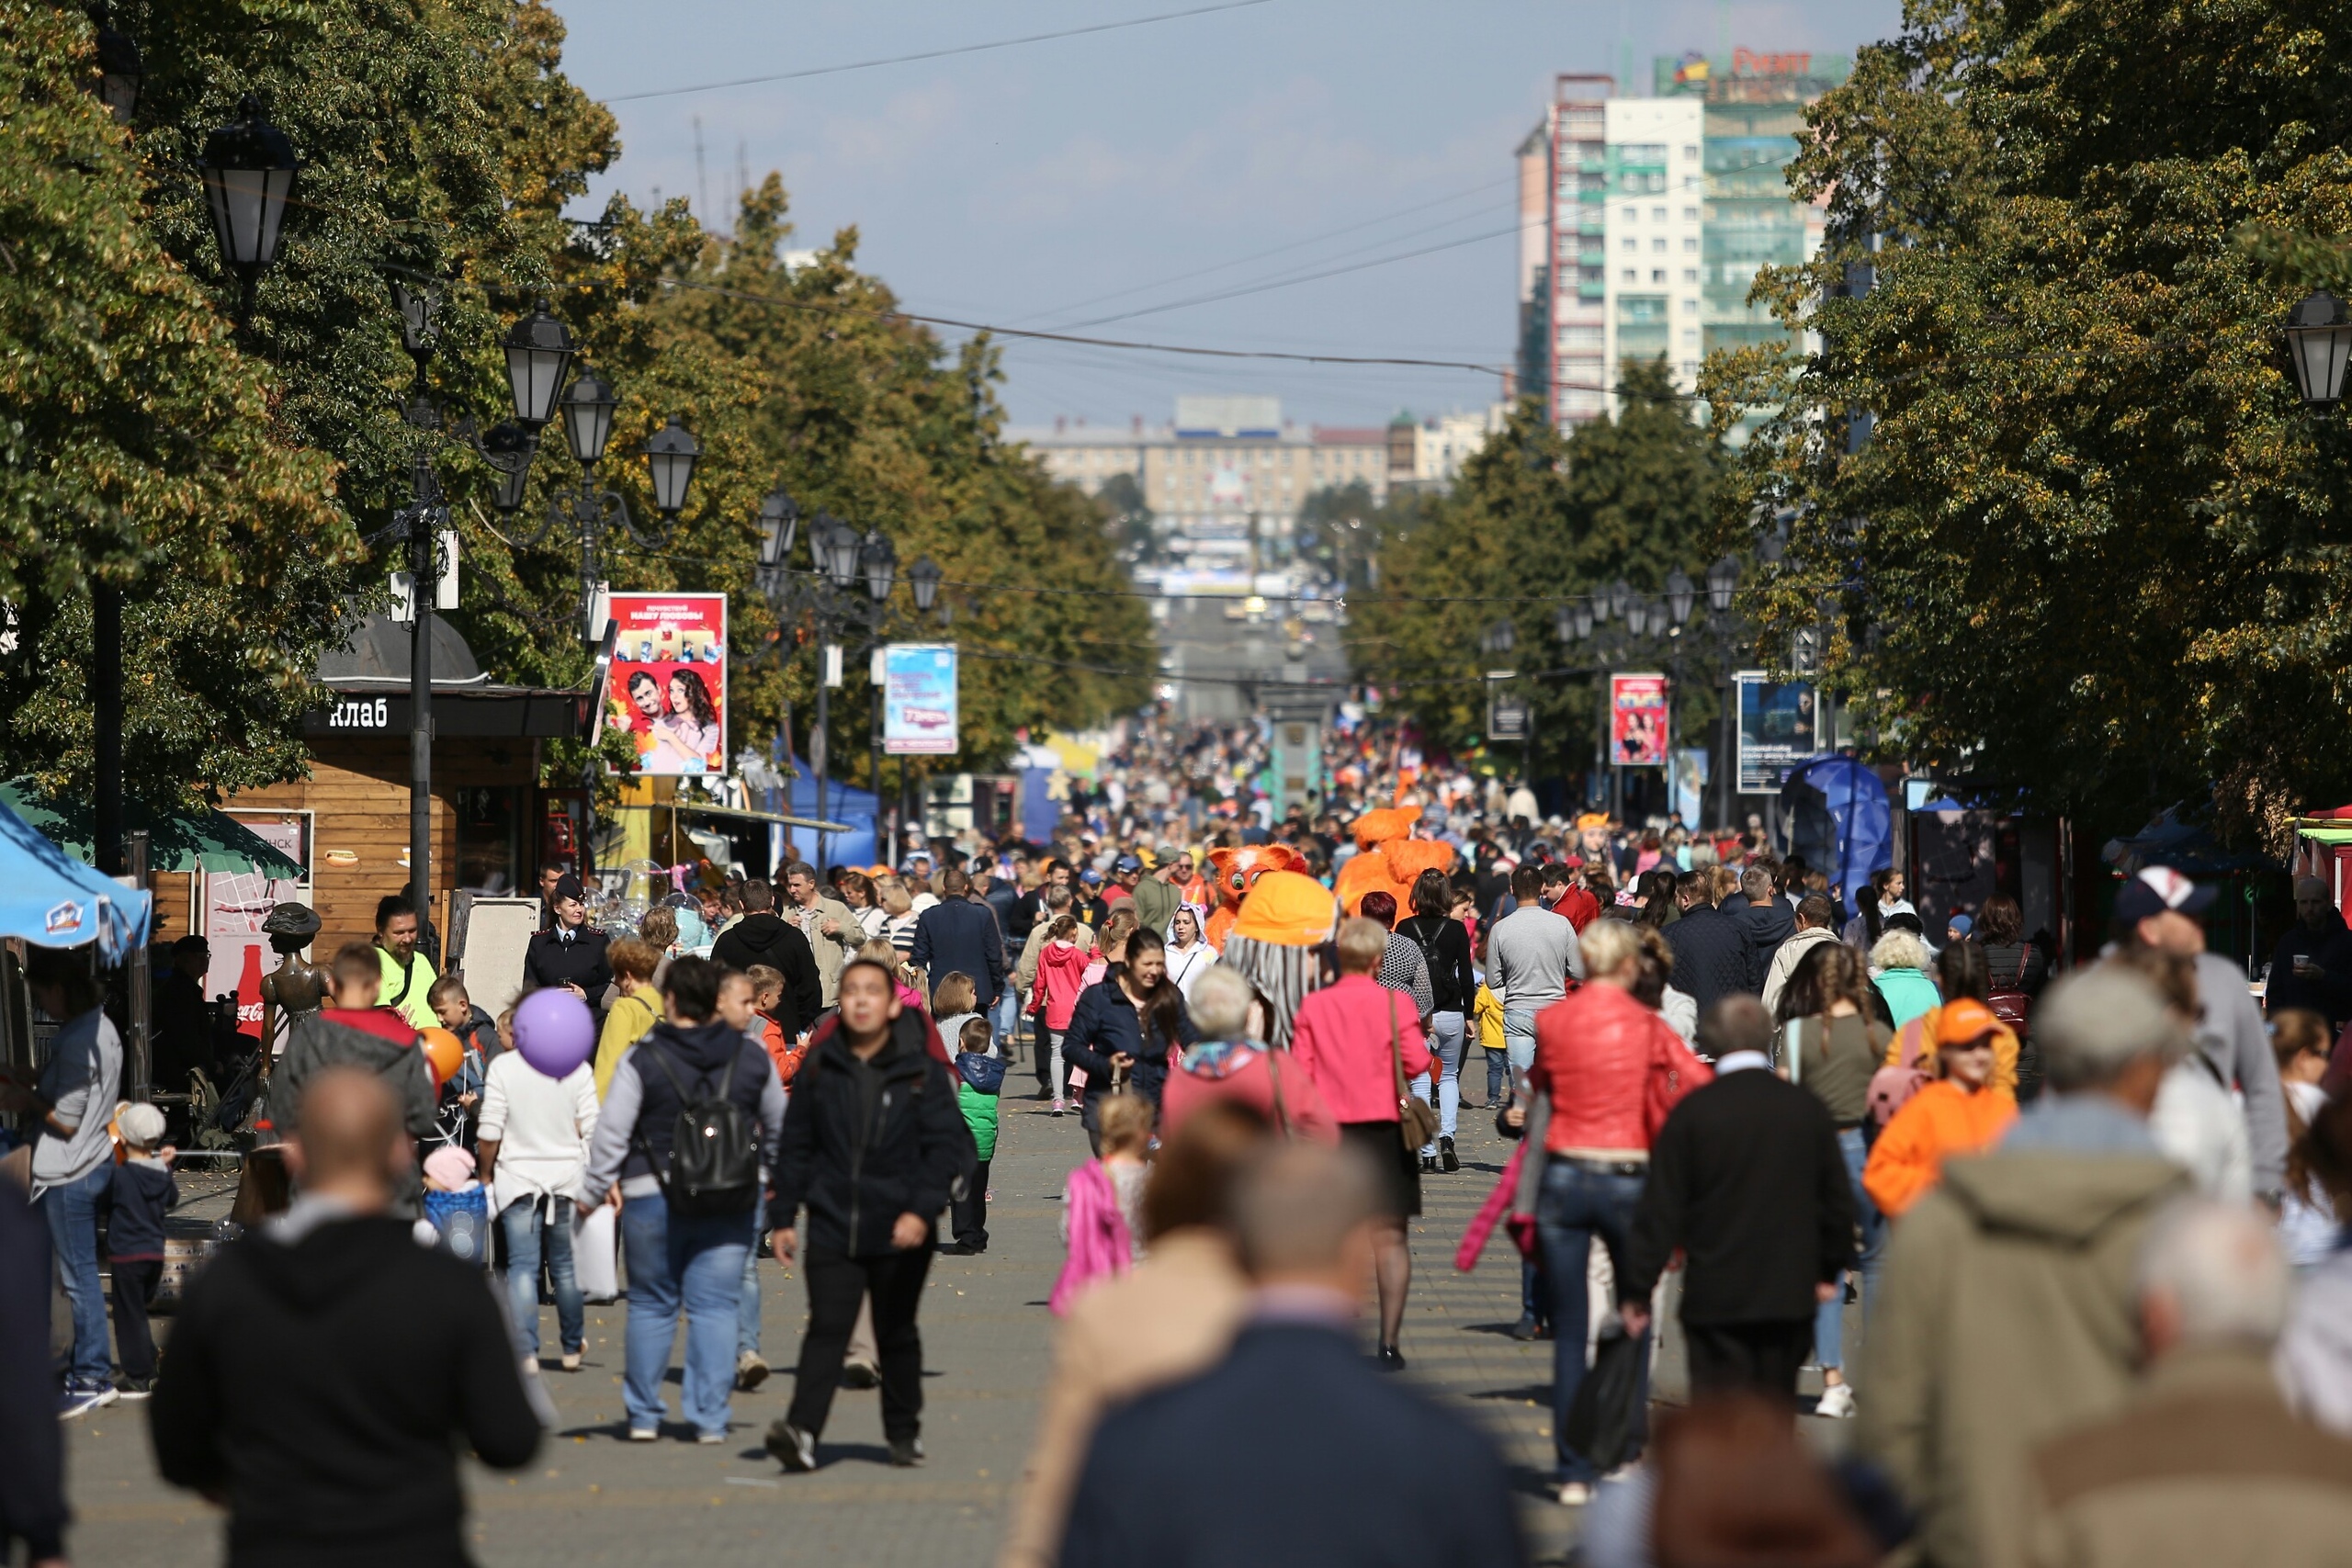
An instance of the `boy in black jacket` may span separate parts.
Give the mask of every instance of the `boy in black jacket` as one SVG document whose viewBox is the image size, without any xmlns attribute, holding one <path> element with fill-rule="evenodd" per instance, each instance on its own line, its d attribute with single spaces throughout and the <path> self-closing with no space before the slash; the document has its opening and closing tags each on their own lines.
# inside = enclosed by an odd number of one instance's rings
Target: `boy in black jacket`
<svg viewBox="0 0 2352 1568">
<path fill-rule="evenodd" d="M 797 1078 L 785 1122 L 768 1213 L 775 1258 L 789 1264 L 797 1244 L 797 1211 L 808 1209 L 808 1255 L 804 1266 L 810 1306 L 791 1406 L 767 1435 L 767 1446 L 789 1472 L 815 1469 L 817 1438 L 827 1418 L 859 1305 L 870 1290 L 879 1359 L 883 1422 L 894 1466 L 921 1463 L 922 1348 L 915 1319 L 933 1251 L 934 1222 L 959 1174 L 969 1174 L 977 1156 L 946 1066 L 927 1053 L 919 1017 L 903 1013 L 888 966 L 861 958 L 843 966 L 837 1017 L 822 1026 Z"/>
<path fill-rule="evenodd" d="M 121 1369 L 120 1397 L 133 1401 L 150 1396 L 157 1354 L 148 1321 L 148 1306 L 160 1279 L 164 1255 L 164 1215 L 180 1201 L 171 1168 L 176 1150 L 164 1144 L 164 1115 L 151 1103 L 134 1103 L 120 1112 L 117 1123 L 129 1156 L 114 1168 L 110 1194 L 107 1247 L 112 1280 L 115 1335 Z"/>
<path fill-rule="evenodd" d="M 1856 1213 L 1834 1123 L 1819 1097 L 1776 1076 L 1769 1055 L 1771 1024 L 1758 998 L 1742 994 L 1721 1000 L 1700 1021 L 1699 1050 L 1715 1056 L 1716 1079 L 1675 1105 L 1652 1145 L 1649 1173 L 1634 1214 L 1625 1275 L 1619 1282 L 1620 1314 L 1630 1335 L 1646 1330 L 1652 1290 L 1676 1247 L 1688 1254 L 1680 1312 L 1687 1336 L 1692 1394 L 1747 1388 L 1794 1404 L 1797 1373 L 1812 1347 L 1815 1309 L 1842 1290 L 1841 1275 L 1854 1260 Z"/>
<path fill-rule="evenodd" d="M 226 1500 L 229 1568 L 334 1562 L 344 1568 L 404 1568 L 469 1562 L 458 1461 L 465 1446 L 493 1469 L 519 1469 L 535 1454 L 542 1427 L 524 1387 L 503 1317 L 481 1269 L 414 1242 L 411 1223 L 391 1213 L 395 1177 L 408 1162 L 398 1100 L 380 1077 L 362 1068 L 330 1066 L 309 1081 L 301 1100 L 300 1134 L 287 1147 L 302 1190 L 290 1210 L 222 1248 L 191 1281 L 155 1386 L 150 1422 L 159 1469 L 167 1483 Z"/>
</svg>

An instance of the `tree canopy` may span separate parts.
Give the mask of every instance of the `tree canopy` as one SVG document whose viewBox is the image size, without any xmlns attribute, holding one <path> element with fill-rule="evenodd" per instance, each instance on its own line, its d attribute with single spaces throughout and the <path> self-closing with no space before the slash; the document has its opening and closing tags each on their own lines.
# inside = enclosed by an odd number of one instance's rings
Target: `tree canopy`
<svg viewBox="0 0 2352 1568">
<path fill-rule="evenodd" d="M 2347 442 L 2339 418 L 2307 414 L 2287 373 L 2278 329 L 2302 288 L 2346 275 L 2296 276 L 2292 249 L 2264 258 L 2245 242 L 2249 230 L 2331 237 L 2352 231 L 2352 9 L 2341 4 L 2119 0 L 2107 6 L 1913 0 L 1898 38 L 1860 51 L 1850 80 L 1814 105 L 1791 177 L 1796 196 L 1828 201 L 1831 242 L 1815 262 L 1760 282 L 1784 322 L 1819 334 L 1815 355 L 1756 351 L 1710 366 L 1718 412 L 1744 403 L 1781 408 L 1747 448 L 1723 506 L 1727 532 L 1743 528 L 1753 506 L 1795 514 L 1793 535 L 1768 600 L 1780 629 L 1829 620 L 1828 671 L 1883 753 L 2123 822 L 2179 799 L 2215 797 L 2236 829 L 2275 836 L 2290 810 L 2341 803 L 2352 788 L 2352 756 L 2330 740 L 2352 707 L 2352 621 L 2339 591 L 2346 558 Z"/>
</svg>

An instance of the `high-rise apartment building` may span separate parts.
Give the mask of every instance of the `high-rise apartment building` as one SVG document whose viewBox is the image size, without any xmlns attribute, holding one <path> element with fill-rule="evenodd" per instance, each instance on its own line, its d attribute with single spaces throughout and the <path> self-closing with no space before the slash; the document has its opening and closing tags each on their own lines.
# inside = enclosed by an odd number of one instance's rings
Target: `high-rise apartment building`
<svg viewBox="0 0 2352 1568">
<path fill-rule="evenodd" d="M 1557 75 L 1544 120 L 1519 149 L 1522 222 L 1544 225 L 1539 263 L 1523 242 L 1519 272 L 1521 390 L 1543 395 L 1555 423 L 1564 428 L 1613 410 L 1611 391 L 1624 359 L 1665 356 L 1679 385 L 1693 389 L 1705 353 L 1768 341 L 1782 332 L 1766 309 L 1747 302 L 1758 269 L 1803 262 L 1817 251 L 1824 232 L 1821 208 L 1792 201 L 1782 170 L 1794 155 L 1804 105 L 1846 78 L 1847 56 L 1739 51 L 1719 61 L 1695 54 L 1655 62 L 1653 97 L 1617 97 L 1611 76 Z M 1540 181 L 1547 210 L 1532 212 L 1530 194 Z"/>
</svg>

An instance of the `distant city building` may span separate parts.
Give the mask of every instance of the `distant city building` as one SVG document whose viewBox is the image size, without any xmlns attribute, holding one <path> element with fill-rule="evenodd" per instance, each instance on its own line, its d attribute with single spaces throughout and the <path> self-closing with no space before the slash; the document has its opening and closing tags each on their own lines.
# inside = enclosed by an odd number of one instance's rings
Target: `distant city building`
<svg viewBox="0 0 2352 1568">
<path fill-rule="evenodd" d="M 1167 592 L 1205 593 L 1288 592 L 1297 586 L 1289 572 L 1302 505 L 1315 491 L 1362 483 L 1376 506 L 1396 488 L 1442 489 L 1506 416 L 1504 406 L 1419 419 L 1404 414 L 1387 426 L 1299 428 L 1282 417 L 1280 400 L 1265 396 L 1180 396 L 1172 422 L 1148 428 L 1138 415 L 1125 428 L 1061 417 L 1051 425 L 1008 429 L 1006 440 L 1025 445 L 1053 478 L 1094 494 L 1121 474 L 1136 483 L 1170 564 L 1159 577 Z"/>
<path fill-rule="evenodd" d="M 1610 76 L 1558 75 L 1544 120 L 1519 149 L 1522 222 L 1544 225 L 1539 263 L 1522 243 L 1519 280 L 1521 389 L 1544 397 L 1555 423 L 1564 428 L 1614 410 L 1611 389 L 1624 358 L 1666 356 L 1679 385 L 1692 389 L 1705 354 L 1772 341 L 1785 334 L 1768 310 L 1747 300 L 1758 270 L 1808 260 L 1823 243 L 1824 209 L 1791 199 L 1782 170 L 1794 155 L 1804 106 L 1846 78 L 1851 62 L 1843 55 L 1736 51 L 1720 60 L 1695 53 L 1654 61 L 1653 97 L 1617 97 Z M 1532 192 L 1541 188 L 1549 210 L 1532 212 Z"/>
</svg>

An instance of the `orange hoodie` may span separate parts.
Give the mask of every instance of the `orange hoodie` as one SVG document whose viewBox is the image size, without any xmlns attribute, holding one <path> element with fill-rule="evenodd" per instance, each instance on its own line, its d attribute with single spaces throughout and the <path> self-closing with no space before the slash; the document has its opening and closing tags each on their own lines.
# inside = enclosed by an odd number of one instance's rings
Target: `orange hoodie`
<svg viewBox="0 0 2352 1568">
<path fill-rule="evenodd" d="M 2018 1113 L 2011 1093 L 1989 1086 L 1973 1093 L 1948 1079 L 1921 1086 L 1887 1123 L 1873 1145 L 1863 1173 L 1863 1188 L 1883 1213 L 1891 1218 L 1900 1215 L 1937 1185 L 1944 1161 L 1951 1156 L 1975 1153 L 1992 1145 Z"/>
</svg>

